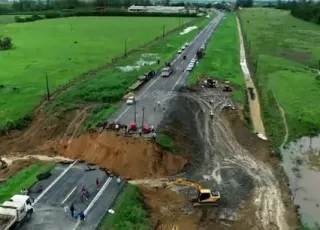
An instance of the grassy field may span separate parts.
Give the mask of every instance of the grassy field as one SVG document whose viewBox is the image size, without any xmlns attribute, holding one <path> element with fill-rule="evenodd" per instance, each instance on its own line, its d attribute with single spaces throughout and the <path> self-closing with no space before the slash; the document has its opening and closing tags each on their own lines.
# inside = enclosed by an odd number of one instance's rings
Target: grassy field
<svg viewBox="0 0 320 230">
<path fill-rule="evenodd" d="M 14 17 L 16 16 L 14 15 L 0 15 L 0 24 L 6 24 L 15 22 Z M 2 30 L 0 30 L 0 34 L 2 34 Z"/>
<path fill-rule="evenodd" d="M 164 26 L 166 31 L 172 30 L 182 22 L 180 18 L 151 18 L 153 19 L 135 17 L 131 18 L 127 17 L 76 17 L 72 18 L 63 18 L 47 20 L 42 20 L 29 23 L 18 23 L 0 24 L 0 34 L 12 37 L 14 45 L 14 49 L 9 51 L 0 51 L 1 66 L 6 66 L 0 73 L 0 102 L 1 106 L 0 115 L 0 126 L 9 120 L 14 120 L 30 112 L 39 101 L 41 97 L 45 95 L 46 89 L 45 75 L 48 74 L 50 89 L 52 92 L 59 86 L 69 81 L 83 73 L 110 61 L 114 57 L 124 54 L 125 41 L 127 40 L 127 50 L 135 48 L 162 35 Z M 1 16 L 3 21 L 10 20 L 10 16 Z M 184 19 L 185 22 L 192 19 Z"/>
<path fill-rule="evenodd" d="M 20 171 L 13 176 L 8 179 L 5 183 L 1 184 L 0 189 L 0 203 L 2 203 L 6 200 L 10 198 L 11 196 L 20 192 L 22 188 L 28 188 L 34 184 L 37 180 L 36 176 L 40 173 L 42 173 L 46 172 L 51 169 L 54 165 L 54 163 L 36 163 Z"/>
<path fill-rule="evenodd" d="M 237 28 L 236 17 L 234 13 L 229 13 L 226 17 L 221 23 L 209 42 L 206 49 L 206 53 L 204 59 L 199 62 L 199 65 L 196 66 L 188 80 L 189 84 L 196 83 L 198 74 L 205 74 L 217 78 L 222 79 L 226 79 L 239 87 L 239 89 L 234 92 L 234 96 L 235 100 L 243 103 L 245 99 L 244 90 L 244 80 L 239 61 L 240 60 L 239 53 L 239 41 Z"/>
<path fill-rule="evenodd" d="M 107 118 L 113 110 L 117 107 L 117 103 L 121 100 L 129 86 L 133 84 L 142 73 L 148 70 L 160 68 L 157 64 L 148 65 L 131 71 L 125 72 L 118 67 L 134 66 L 141 65 L 136 62 L 140 62 L 144 61 L 144 55 L 148 55 L 155 59 L 159 58 L 162 64 L 171 58 L 186 41 L 190 41 L 198 32 L 198 30 L 194 30 L 186 34 L 180 35 L 181 31 L 177 31 L 141 50 L 129 56 L 125 59 L 118 61 L 112 66 L 97 73 L 92 77 L 84 79 L 80 81 L 58 95 L 54 101 L 46 107 L 46 111 L 50 114 L 58 113 L 56 111 L 65 111 L 79 107 L 90 106 L 94 105 L 91 110 L 91 114 L 86 122 L 85 128 L 93 127 L 100 121 Z M 203 18 L 194 23 L 202 27 L 208 23 L 209 19 L 207 18 Z"/>
<path fill-rule="evenodd" d="M 289 128 L 289 141 L 304 135 L 316 134 L 320 129 L 320 108 L 318 105 L 320 94 L 319 88 L 320 84 L 320 80 L 313 71 L 318 67 L 320 56 L 320 27 L 315 24 L 306 22 L 295 18 L 289 15 L 290 12 L 273 9 L 252 8 L 243 10 L 240 13 L 241 19 L 250 53 L 250 57 L 254 62 L 258 61 L 255 80 L 261 95 L 261 99 L 263 110 L 263 119 L 267 129 L 268 136 L 271 137 L 280 145 L 284 138 L 285 131 L 276 100 L 284 110 Z"/>
<path fill-rule="evenodd" d="M 146 230 L 150 229 L 150 223 L 148 218 L 148 214 L 143 204 L 143 198 L 140 194 L 135 186 L 128 184 L 126 184 L 121 193 L 117 199 L 115 204 L 112 209 L 116 212 L 113 214 L 107 214 L 104 218 L 97 229 L 101 230 L 107 230 L 111 229 L 116 230 Z"/>
</svg>

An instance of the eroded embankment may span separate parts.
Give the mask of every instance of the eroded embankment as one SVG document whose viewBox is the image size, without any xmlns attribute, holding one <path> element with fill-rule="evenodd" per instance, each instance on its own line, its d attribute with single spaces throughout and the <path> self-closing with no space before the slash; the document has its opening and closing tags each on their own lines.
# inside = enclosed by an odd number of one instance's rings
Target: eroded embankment
<svg viewBox="0 0 320 230">
<path fill-rule="evenodd" d="M 83 159 L 89 162 L 98 164 L 100 166 L 105 167 L 117 173 L 126 178 L 148 178 L 172 175 L 177 173 L 187 164 L 187 160 L 181 156 L 175 155 L 161 149 L 153 143 L 143 138 L 126 137 L 118 135 L 113 132 L 104 132 L 102 133 L 86 133 L 76 138 L 75 138 L 66 145 L 64 150 L 59 150 L 63 156 L 75 159 Z"/>
</svg>

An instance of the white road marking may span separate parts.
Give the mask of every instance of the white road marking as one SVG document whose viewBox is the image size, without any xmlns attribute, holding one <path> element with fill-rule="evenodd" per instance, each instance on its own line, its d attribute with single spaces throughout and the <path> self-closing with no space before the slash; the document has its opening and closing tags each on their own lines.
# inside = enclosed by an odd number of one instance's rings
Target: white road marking
<svg viewBox="0 0 320 230">
<path fill-rule="evenodd" d="M 77 186 L 76 185 L 73 189 L 72 191 L 71 189 L 71 191 L 61 203 L 62 204 L 67 201 L 68 198 L 72 195 L 75 190 L 76 190 Z"/>
<path fill-rule="evenodd" d="M 186 48 L 184 52 L 178 55 L 171 63 L 174 64 L 179 58 L 182 54 L 191 48 L 192 44 L 194 43 L 196 39 L 206 31 L 208 30 L 208 29 L 212 24 L 212 22 L 211 22 L 196 36 L 195 36 L 193 40 L 189 43 L 190 45 Z M 153 86 L 155 82 L 157 82 L 160 78 L 161 75 L 159 74 L 157 78 L 136 98 L 138 100 L 142 96 L 149 90 L 151 86 Z M 115 119 L 115 122 L 119 122 L 117 121 L 133 106 L 131 105 L 130 105 Z"/>
<path fill-rule="evenodd" d="M 90 210 L 99 198 L 104 190 L 105 190 L 109 183 L 111 182 L 112 178 L 113 177 L 109 177 L 102 187 L 101 188 L 94 198 L 88 206 L 84 212 L 85 216 L 87 215 Z M 79 219 L 78 219 L 76 224 L 73 229 L 73 230 L 77 229 L 78 225 L 79 227 L 80 221 Z"/>
<path fill-rule="evenodd" d="M 76 161 L 73 162 L 75 163 L 70 164 L 68 168 L 67 168 L 52 182 L 38 197 L 34 200 L 33 205 L 39 201 L 51 188 L 51 187 L 59 181 L 63 176 L 64 175 L 77 163 L 77 159 Z"/>
</svg>

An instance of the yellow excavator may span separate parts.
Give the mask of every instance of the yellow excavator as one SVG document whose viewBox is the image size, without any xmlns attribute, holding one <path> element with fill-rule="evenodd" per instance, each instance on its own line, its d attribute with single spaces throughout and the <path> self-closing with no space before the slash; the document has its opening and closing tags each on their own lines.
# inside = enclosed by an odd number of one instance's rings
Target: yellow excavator
<svg viewBox="0 0 320 230">
<path fill-rule="evenodd" d="M 178 178 L 173 181 L 169 182 L 164 186 L 167 187 L 174 185 L 181 185 L 196 188 L 198 193 L 196 198 L 192 199 L 191 202 L 192 202 L 194 207 L 201 206 L 205 206 L 218 205 L 220 201 L 220 193 L 217 191 L 211 191 L 210 189 L 203 187 L 200 183 L 196 182 L 188 181 L 183 178 Z"/>
</svg>

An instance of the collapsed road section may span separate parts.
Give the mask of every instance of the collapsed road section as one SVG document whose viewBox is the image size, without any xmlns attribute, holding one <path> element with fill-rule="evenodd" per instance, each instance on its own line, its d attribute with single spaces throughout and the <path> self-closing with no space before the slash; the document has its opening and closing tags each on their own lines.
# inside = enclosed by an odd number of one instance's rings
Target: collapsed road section
<svg viewBox="0 0 320 230">
<path fill-rule="evenodd" d="M 33 208 L 33 214 L 29 221 L 25 222 L 19 229 L 25 230 L 30 229 L 36 230 L 37 229 L 60 230 L 75 229 L 92 230 L 96 228 L 106 212 L 113 202 L 121 188 L 122 184 L 118 184 L 115 177 L 109 177 L 106 172 L 93 165 L 89 165 L 81 162 L 75 162 L 70 165 L 58 164 L 52 171 L 52 176 L 46 180 L 42 180 L 36 183 L 30 190 L 28 195 L 34 199 Z M 86 220 L 85 224 L 77 222 L 77 215 L 82 212 L 86 215 Z M 69 211 L 72 205 L 74 208 L 74 212 Z M 104 202 L 98 202 L 103 199 Z"/>
</svg>

